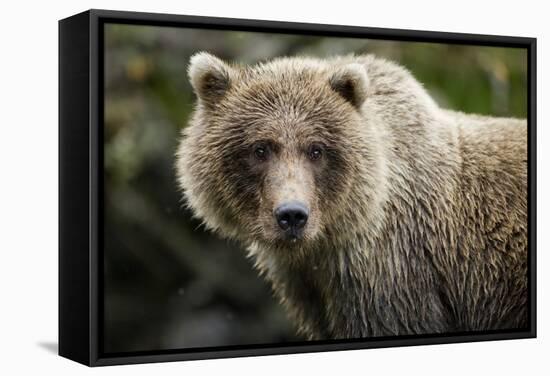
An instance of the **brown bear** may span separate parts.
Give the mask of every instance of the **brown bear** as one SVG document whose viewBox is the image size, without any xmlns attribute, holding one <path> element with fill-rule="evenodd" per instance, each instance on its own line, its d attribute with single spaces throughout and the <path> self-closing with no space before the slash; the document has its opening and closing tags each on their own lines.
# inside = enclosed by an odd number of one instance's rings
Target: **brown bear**
<svg viewBox="0 0 550 376">
<path fill-rule="evenodd" d="M 177 155 L 177 174 L 187 204 L 208 228 L 243 243 L 260 273 L 271 282 L 273 289 L 301 332 L 310 339 L 332 339 L 521 328 L 528 326 L 527 287 L 527 131 L 526 120 L 469 115 L 441 109 L 406 69 L 371 55 L 318 59 L 301 57 L 282 58 L 252 66 L 230 65 L 205 52 L 192 56 L 188 73 L 199 102 L 189 124 L 185 129 Z"/>
</svg>

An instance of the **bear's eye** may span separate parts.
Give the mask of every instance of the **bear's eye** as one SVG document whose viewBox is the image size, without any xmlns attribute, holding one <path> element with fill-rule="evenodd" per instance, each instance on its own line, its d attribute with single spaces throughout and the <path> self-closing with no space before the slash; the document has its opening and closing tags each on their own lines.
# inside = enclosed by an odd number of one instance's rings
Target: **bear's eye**
<svg viewBox="0 0 550 376">
<path fill-rule="evenodd" d="M 319 160 L 322 156 L 323 153 L 322 146 L 318 144 L 311 144 L 308 150 L 308 155 L 310 159 L 310 160 L 314 161 Z"/>
<path fill-rule="evenodd" d="M 268 159 L 269 155 L 269 150 L 268 146 L 264 144 L 259 144 L 261 145 L 256 145 L 254 148 L 254 155 L 257 159 L 261 161 L 265 161 Z"/>
</svg>

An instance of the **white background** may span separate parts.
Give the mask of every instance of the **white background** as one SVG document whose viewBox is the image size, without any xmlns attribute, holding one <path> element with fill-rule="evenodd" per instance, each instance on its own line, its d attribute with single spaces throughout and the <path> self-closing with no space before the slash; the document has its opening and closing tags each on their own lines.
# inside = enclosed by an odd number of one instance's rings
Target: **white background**
<svg viewBox="0 0 550 376">
<path fill-rule="evenodd" d="M 371 375 L 403 374 L 442 375 L 486 374 L 495 375 L 550 374 L 550 349 L 548 317 L 549 266 L 547 253 L 549 224 L 548 176 L 549 150 L 548 105 L 549 53 L 550 23 L 544 1 L 433 1 L 347 0 L 301 2 L 297 0 L 281 0 L 248 2 L 235 0 L 133 1 L 95 1 L 47 2 L 7 1 L 3 3 L 0 38 L 0 89 L 3 96 L 0 103 L 0 246 L 2 257 L 0 264 L 0 375 L 34 374 L 75 375 L 92 373 L 134 375 L 160 374 L 197 375 L 216 374 L 271 375 L 307 373 L 341 375 L 356 373 Z M 57 192 L 58 188 L 57 123 L 57 20 L 89 8 L 99 8 L 213 16 L 444 31 L 538 37 L 538 225 L 538 339 L 309 354 L 125 366 L 90 369 L 55 355 L 57 339 Z"/>
</svg>

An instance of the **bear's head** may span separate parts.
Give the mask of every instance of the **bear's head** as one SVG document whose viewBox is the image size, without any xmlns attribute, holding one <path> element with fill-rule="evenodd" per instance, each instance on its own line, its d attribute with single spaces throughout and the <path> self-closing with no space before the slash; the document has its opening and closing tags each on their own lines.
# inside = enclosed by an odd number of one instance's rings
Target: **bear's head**
<svg viewBox="0 0 550 376">
<path fill-rule="evenodd" d="M 179 181 L 189 207 L 208 227 L 228 237 L 241 240 L 248 244 L 258 244 L 281 249 L 313 245 L 343 232 L 351 232 L 352 238 L 362 215 L 375 209 L 370 204 L 376 200 L 374 193 L 380 181 L 376 178 L 380 169 L 376 141 L 364 108 L 369 92 L 369 81 L 364 67 L 352 60 L 339 60 L 331 63 L 307 58 L 285 58 L 253 66 L 230 65 L 207 53 L 198 53 L 191 58 L 188 73 L 198 101 L 193 117 L 184 131 L 178 154 L 177 168 Z"/>
</svg>

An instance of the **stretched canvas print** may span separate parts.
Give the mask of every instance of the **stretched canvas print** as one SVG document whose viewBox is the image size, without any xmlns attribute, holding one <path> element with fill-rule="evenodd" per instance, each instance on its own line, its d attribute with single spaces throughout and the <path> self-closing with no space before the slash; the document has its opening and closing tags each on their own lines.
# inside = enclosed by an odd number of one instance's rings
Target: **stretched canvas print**
<svg viewBox="0 0 550 376">
<path fill-rule="evenodd" d="M 60 232 L 60 354 L 91 365 L 375 347 L 529 337 L 535 336 L 534 285 L 534 39 L 420 32 L 102 11 L 90 11 L 60 22 Z M 88 51 L 74 48 L 90 39 Z"/>
</svg>

